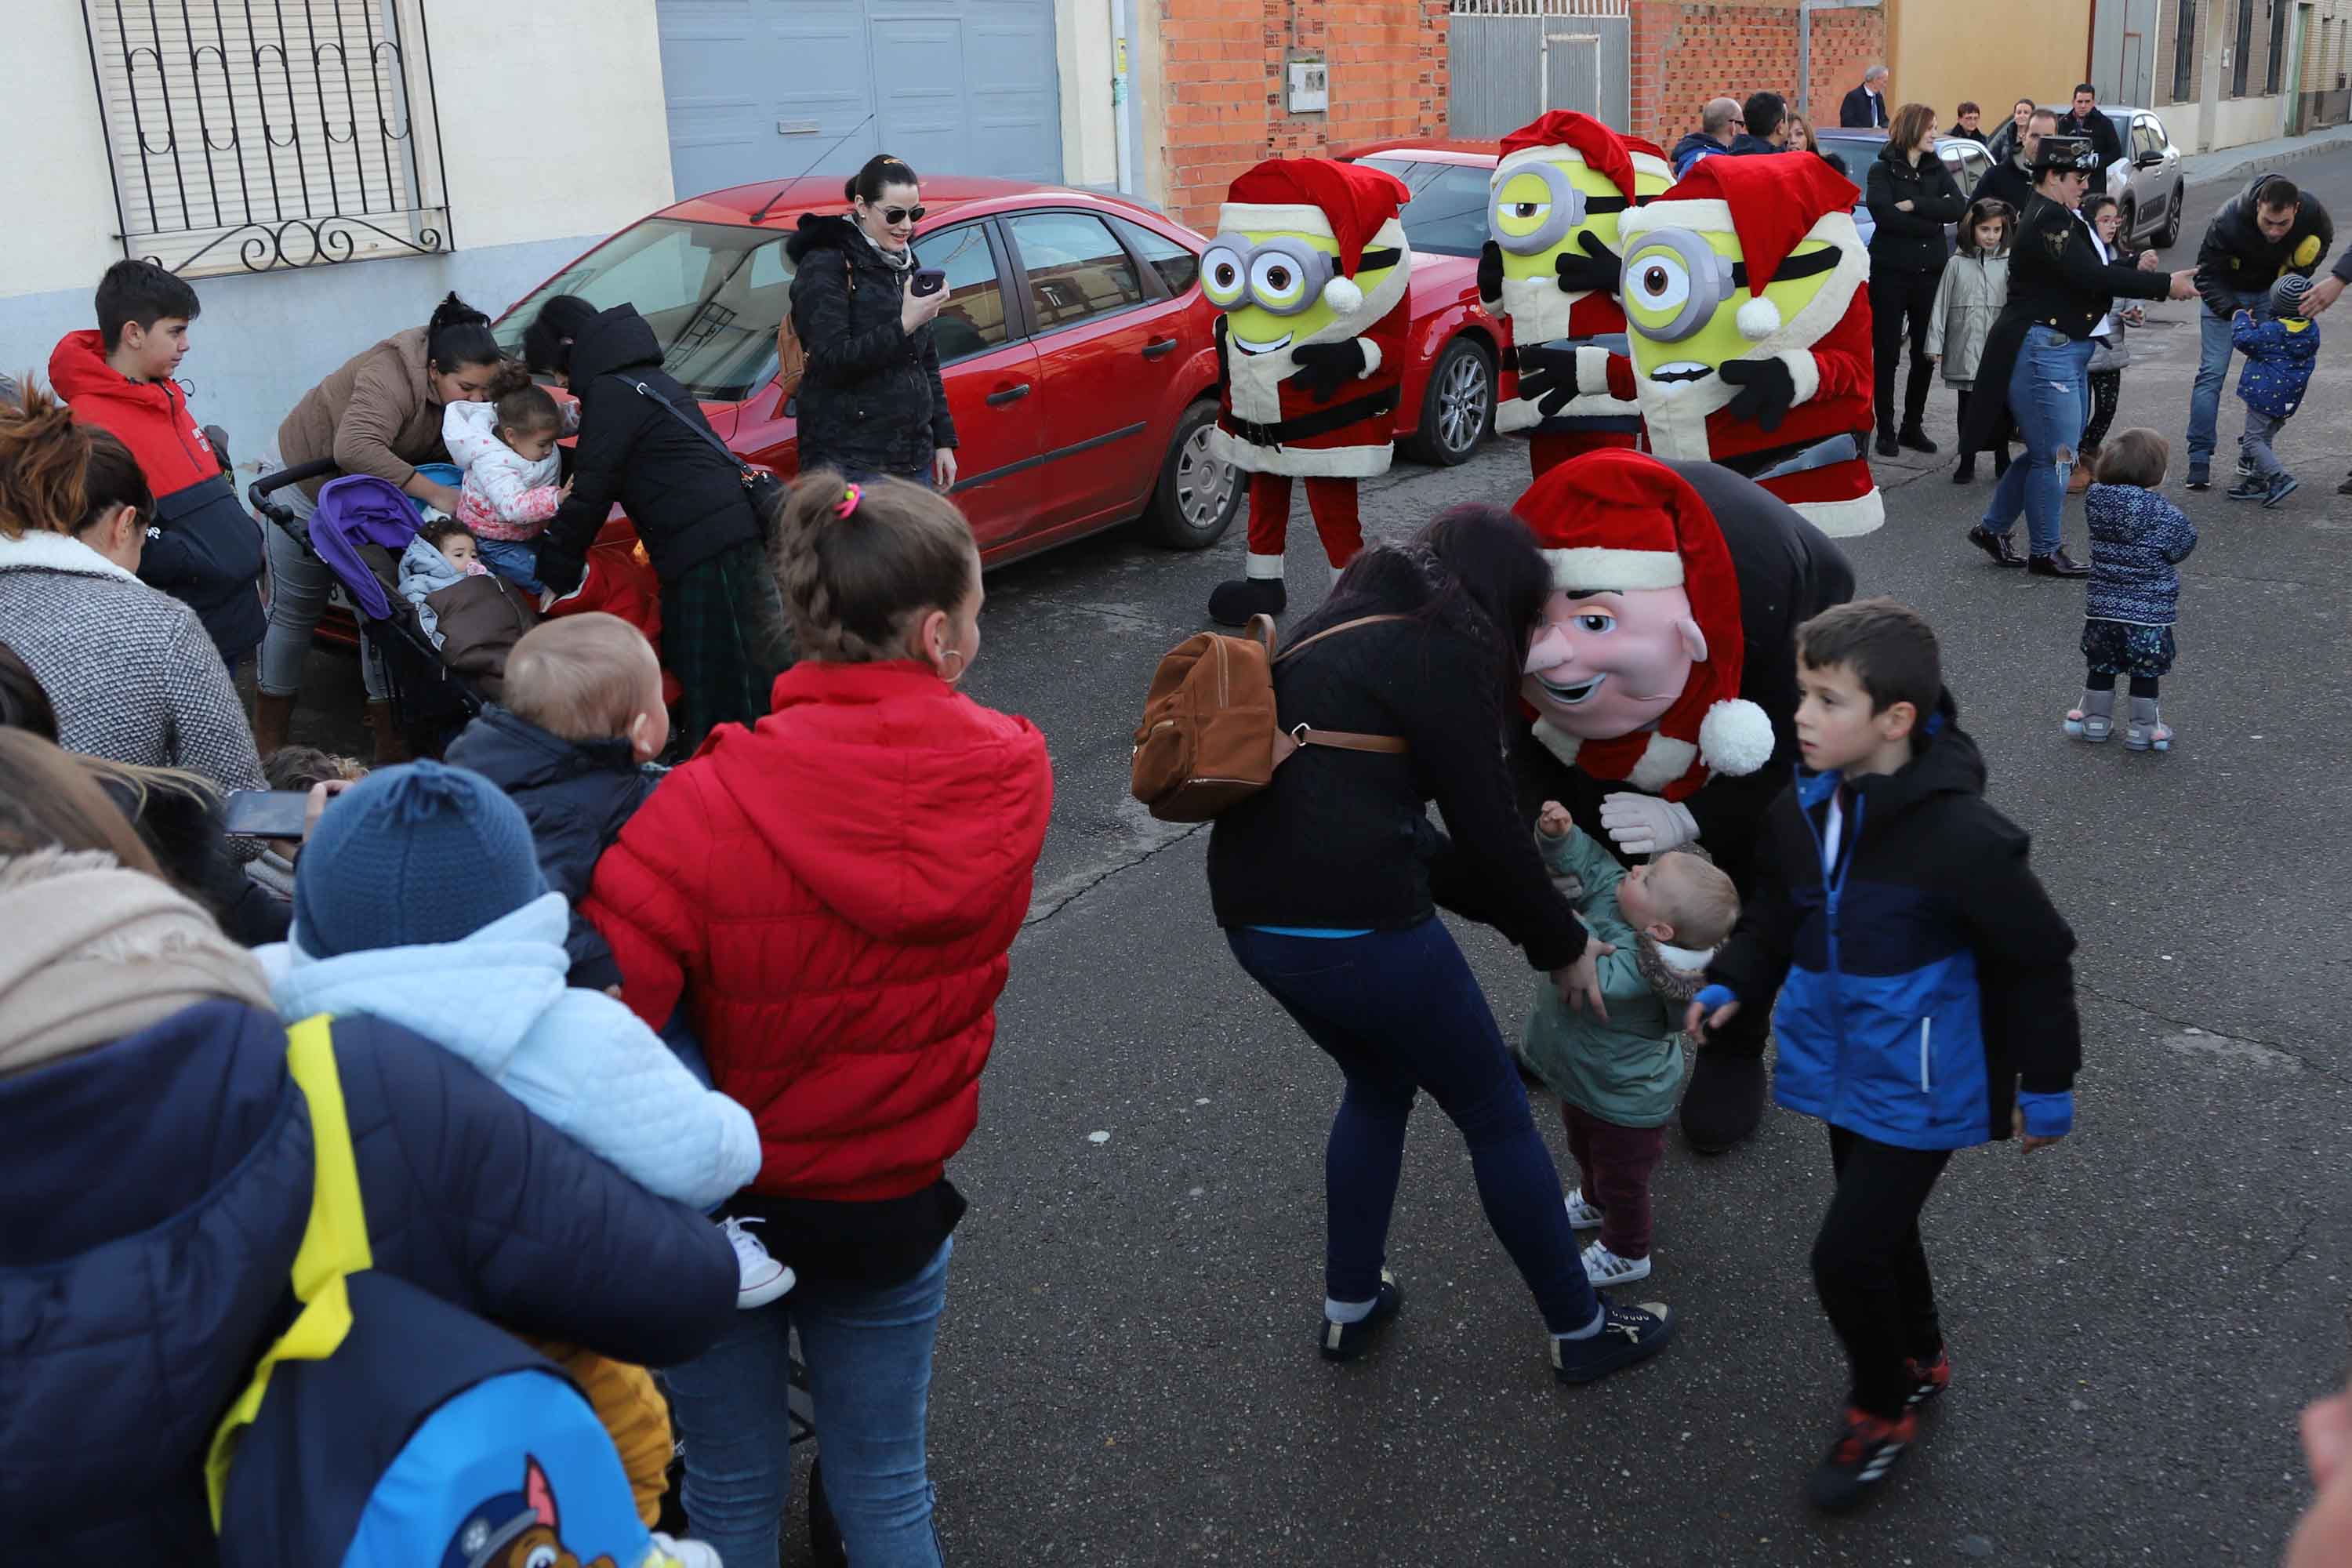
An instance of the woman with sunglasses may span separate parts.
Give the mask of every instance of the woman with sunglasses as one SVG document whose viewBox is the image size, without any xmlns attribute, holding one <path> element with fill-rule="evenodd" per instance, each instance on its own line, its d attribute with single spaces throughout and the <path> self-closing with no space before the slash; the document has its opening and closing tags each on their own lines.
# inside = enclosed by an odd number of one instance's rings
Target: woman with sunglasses
<svg viewBox="0 0 2352 1568">
<path fill-rule="evenodd" d="M 956 481 L 956 440 L 930 326 L 949 297 L 945 288 L 926 295 L 914 292 L 915 257 L 909 246 L 923 214 L 916 172 L 900 160 L 878 153 L 845 182 L 846 215 L 804 214 L 784 248 L 795 270 L 791 291 L 792 320 L 806 359 L 796 405 L 799 471 L 834 468 L 855 479 L 887 474 L 949 490 Z"/>
</svg>

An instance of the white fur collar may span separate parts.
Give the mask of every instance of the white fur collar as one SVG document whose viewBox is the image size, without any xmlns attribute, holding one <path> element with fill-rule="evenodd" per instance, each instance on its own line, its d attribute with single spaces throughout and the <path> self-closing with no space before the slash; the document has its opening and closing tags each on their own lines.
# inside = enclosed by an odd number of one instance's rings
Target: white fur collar
<svg viewBox="0 0 2352 1568">
<path fill-rule="evenodd" d="M 1692 950 L 1660 942 L 1655 943 L 1658 953 L 1664 962 L 1672 968 L 1690 972 L 1704 972 L 1714 956 L 1717 949 Z"/>
<path fill-rule="evenodd" d="M 15 539 L 0 536 L 0 571 L 28 570 L 58 572 L 93 576 L 115 576 L 136 584 L 140 578 L 74 537 L 46 531 L 29 531 Z"/>
</svg>

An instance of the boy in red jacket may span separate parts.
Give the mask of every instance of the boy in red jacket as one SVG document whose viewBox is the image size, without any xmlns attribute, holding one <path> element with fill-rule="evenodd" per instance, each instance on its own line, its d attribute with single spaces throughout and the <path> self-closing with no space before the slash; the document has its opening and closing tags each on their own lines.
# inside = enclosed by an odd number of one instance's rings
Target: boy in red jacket
<svg viewBox="0 0 2352 1568">
<path fill-rule="evenodd" d="M 199 616 L 232 674 L 260 642 L 267 623 L 257 590 L 264 552 L 258 526 L 239 504 L 223 459 L 198 426 L 173 374 L 188 351 L 188 328 L 201 308 L 190 285 L 153 262 L 125 259 L 110 266 L 95 294 L 98 330 L 69 332 L 54 348 L 48 368 L 52 386 L 82 422 L 107 429 L 123 441 L 136 458 L 158 502 L 139 569 L 142 579 L 187 603 Z"/>
</svg>

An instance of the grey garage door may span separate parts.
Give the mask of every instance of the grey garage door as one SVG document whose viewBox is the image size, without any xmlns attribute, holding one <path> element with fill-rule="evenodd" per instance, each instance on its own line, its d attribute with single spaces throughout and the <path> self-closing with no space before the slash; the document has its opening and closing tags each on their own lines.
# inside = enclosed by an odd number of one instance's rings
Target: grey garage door
<svg viewBox="0 0 2352 1568">
<path fill-rule="evenodd" d="M 730 185 L 813 173 L 847 174 L 879 150 L 905 158 L 920 173 L 985 174 L 1055 183 L 1063 178 L 1053 0 L 656 0 L 675 186 L 679 197 Z"/>
</svg>

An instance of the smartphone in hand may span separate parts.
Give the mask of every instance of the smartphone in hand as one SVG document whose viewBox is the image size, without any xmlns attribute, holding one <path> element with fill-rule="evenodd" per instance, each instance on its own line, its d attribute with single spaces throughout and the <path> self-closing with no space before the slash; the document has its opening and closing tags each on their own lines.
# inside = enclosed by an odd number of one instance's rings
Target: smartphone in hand
<svg viewBox="0 0 2352 1568">
<path fill-rule="evenodd" d="M 946 284 L 944 270 L 940 268 L 918 268 L 912 274 L 910 290 L 916 296 L 926 297 L 939 292 Z"/>
<path fill-rule="evenodd" d="M 263 838 L 299 839 L 305 835 L 308 792 L 245 790 L 229 792 L 223 799 L 223 829 L 230 836 Z"/>
</svg>

